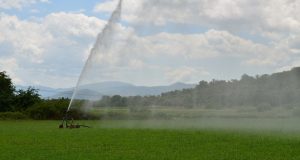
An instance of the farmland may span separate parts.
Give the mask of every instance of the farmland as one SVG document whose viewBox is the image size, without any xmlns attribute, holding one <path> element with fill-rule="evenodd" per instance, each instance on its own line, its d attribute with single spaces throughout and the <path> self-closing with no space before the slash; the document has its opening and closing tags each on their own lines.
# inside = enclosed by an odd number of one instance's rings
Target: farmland
<svg viewBox="0 0 300 160">
<path fill-rule="evenodd" d="M 218 119 L 205 119 L 196 121 L 171 121 L 80 121 L 79 123 L 92 126 L 92 128 L 70 129 L 58 129 L 59 121 L 0 121 L 0 142 L 1 146 L 0 151 L 0 159 L 97 159 L 105 159 L 109 160 L 116 159 L 196 159 L 214 160 L 255 159 L 265 160 L 269 159 L 276 160 L 287 159 L 291 160 L 300 158 L 300 129 L 296 127 L 299 121 L 296 119 L 276 120 L 264 120 L 262 121 L 245 119 L 241 120 L 229 119 L 230 120 Z"/>
</svg>

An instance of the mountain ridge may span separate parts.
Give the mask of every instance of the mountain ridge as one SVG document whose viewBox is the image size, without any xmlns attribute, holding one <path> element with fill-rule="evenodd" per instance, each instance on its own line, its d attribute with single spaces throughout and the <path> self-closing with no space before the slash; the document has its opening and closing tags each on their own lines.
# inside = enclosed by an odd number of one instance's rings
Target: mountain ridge
<svg viewBox="0 0 300 160">
<path fill-rule="evenodd" d="M 179 82 L 174 83 L 170 85 L 152 86 L 146 86 L 134 85 L 126 82 L 114 81 L 106 81 L 104 82 L 96 83 L 83 85 L 78 88 L 78 92 L 76 98 L 83 99 L 95 99 L 104 95 L 113 96 L 111 95 L 132 96 L 137 96 L 158 95 L 164 92 L 166 92 L 175 90 L 179 90 L 196 87 L 196 84 L 190 84 Z M 57 88 L 59 89 L 49 87 L 41 86 L 33 86 L 33 88 L 38 89 L 40 94 L 42 98 L 50 99 L 63 98 L 61 97 L 67 98 L 71 98 L 74 88 Z M 18 85 L 15 87 L 18 89 L 26 89 L 29 87 Z"/>
</svg>

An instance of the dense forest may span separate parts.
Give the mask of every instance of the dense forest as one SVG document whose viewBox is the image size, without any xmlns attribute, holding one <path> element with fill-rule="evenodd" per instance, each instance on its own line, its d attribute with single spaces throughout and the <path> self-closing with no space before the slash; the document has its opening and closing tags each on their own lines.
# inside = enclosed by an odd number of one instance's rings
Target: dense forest
<svg viewBox="0 0 300 160">
<path fill-rule="evenodd" d="M 95 106 L 102 107 L 106 107 L 110 106 L 117 107 L 124 107 L 128 106 L 132 107 L 163 106 L 193 108 L 197 107 L 202 108 L 222 108 L 239 106 L 244 107 L 250 106 L 255 107 L 259 107 L 267 109 L 271 107 L 296 107 L 300 105 L 300 67 L 288 71 L 267 75 L 268 74 L 253 77 L 246 74 L 242 76 L 240 80 L 232 80 L 228 81 L 220 80 L 213 80 L 209 82 L 201 81 L 195 88 L 179 90 L 164 93 L 159 96 L 144 96 L 122 97 L 117 95 L 113 96 L 106 96 L 96 103 Z"/>
</svg>

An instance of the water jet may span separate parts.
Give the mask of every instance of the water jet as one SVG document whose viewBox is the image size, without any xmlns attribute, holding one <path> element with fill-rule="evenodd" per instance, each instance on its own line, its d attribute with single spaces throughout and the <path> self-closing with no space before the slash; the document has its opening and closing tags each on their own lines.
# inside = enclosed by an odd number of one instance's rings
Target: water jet
<svg viewBox="0 0 300 160">
<path fill-rule="evenodd" d="M 96 54 L 100 54 L 98 53 L 103 50 L 102 49 L 106 47 L 106 46 L 109 42 L 110 37 L 112 36 L 113 26 L 119 22 L 120 20 L 122 8 L 122 1 L 124 0 L 119 0 L 119 2 L 116 8 L 113 12 L 110 18 L 102 31 L 98 34 L 97 39 L 93 47 L 90 52 L 89 56 L 82 70 L 78 80 L 75 88 L 74 88 L 72 96 L 64 117 L 63 116 L 62 124 L 58 126 L 60 127 L 58 128 L 74 128 L 87 127 L 89 126 L 81 125 L 77 124 L 75 125 L 72 117 L 68 114 L 73 103 L 75 99 L 75 97 L 83 80 L 85 74 L 88 70 L 91 65 L 92 61 Z"/>
</svg>

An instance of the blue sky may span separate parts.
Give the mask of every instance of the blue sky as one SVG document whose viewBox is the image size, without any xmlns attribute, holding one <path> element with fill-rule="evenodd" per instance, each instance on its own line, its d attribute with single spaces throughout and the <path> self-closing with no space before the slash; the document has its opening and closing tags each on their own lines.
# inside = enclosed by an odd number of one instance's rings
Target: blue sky
<svg viewBox="0 0 300 160">
<path fill-rule="evenodd" d="M 28 5 L 25 5 L 22 9 L 16 8 L 9 9 L 5 9 L 4 12 L 9 14 L 18 16 L 21 19 L 28 19 L 33 17 L 42 18 L 48 15 L 49 14 L 56 12 L 72 12 L 77 13 L 81 12 L 89 16 L 95 16 L 104 19 L 108 19 L 110 15 L 108 14 L 100 14 L 93 12 L 94 7 L 99 3 L 103 2 L 103 0 L 89 0 L 88 3 L 84 0 L 75 0 L 77 1 L 71 0 L 52 0 L 45 3 L 36 3 Z"/>
<path fill-rule="evenodd" d="M 241 1 L 237 0 L 188 0 L 184 1 L 158 0 L 149 1 L 145 0 L 124 0 L 123 4 L 121 22 L 114 25 L 110 32 L 108 46 L 97 53 L 86 79 L 86 83 L 91 83 L 105 81 L 121 81 L 133 83 L 139 85 L 163 85 L 177 82 L 196 83 L 202 80 L 223 79 L 227 80 L 240 78 L 243 73 L 253 75 L 277 72 L 287 70 L 300 65 L 300 40 L 299 36 L 300 30 L 300 2 L 287 0 L 272 0 L 268 1 L 250 0 Z M 0 70 L 6 71 L 17 85 L 40 85 L 58 88 L 71 87 L 75 85 L 83 66 L 98 35 L 104 27 L 117 4 L 118 0 L 0 0 Z"/>
</svg>

